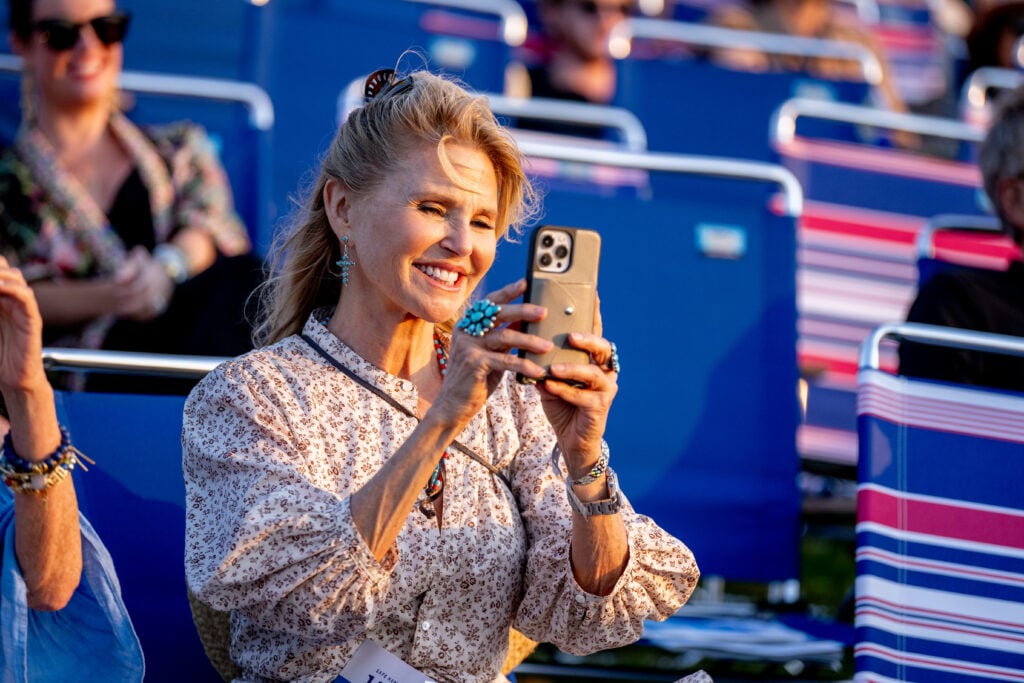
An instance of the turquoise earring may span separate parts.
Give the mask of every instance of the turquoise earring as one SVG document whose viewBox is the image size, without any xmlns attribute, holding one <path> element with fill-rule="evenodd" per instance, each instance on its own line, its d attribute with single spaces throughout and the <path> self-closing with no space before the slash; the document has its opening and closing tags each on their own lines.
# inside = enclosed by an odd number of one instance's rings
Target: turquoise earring
<svg viewBox="0 0 1024 683">
<path fill-rule="evenodd" d="M 341 237 L 343 252 L 340 260 L 336 261 L 336 266 L 340 267 L 342 286 L 347 285 L 349 281 L 349 271 L 354 262 L 350 257 L 348 245 L 348 235 Z"/>
</svg>

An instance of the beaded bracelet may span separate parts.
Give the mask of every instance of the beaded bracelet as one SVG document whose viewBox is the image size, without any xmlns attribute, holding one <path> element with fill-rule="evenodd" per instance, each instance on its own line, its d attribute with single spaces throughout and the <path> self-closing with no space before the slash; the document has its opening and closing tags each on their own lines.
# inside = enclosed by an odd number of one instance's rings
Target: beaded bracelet
<svg viewBox="0 0 1024 683">
<path fill-rule="evenodd" d="M 576 486 L 582 486 L 590 484 L 598 480 L 607 471 L 610 455 L 609 447 L 606 442 L 602 438 L 601 445 L 601 452 L 598 462 L 582 477 L 570 481 L 571 485 Z M 561 455 L 560 445 L 556 444 L 553 449 L 551 454 L 553 470 L 562 477 L 558 460 Z"/>
<path fill-rule="evenodd" d="M 81 466 L 83 470 L 88 471 L 83 461 L 93 464 L 95 463 L 72 445 L 67 429 L 60 426 L 61 442 L 55 451 L 41 461 L 29 462 L 18 456 L 14 449 L 10 431 L 4 436 L 0 458 L 0 475 L 7 486 L 16 492 L 38 495 L 42 495 L 50 488 L 66 478 L 76 466 Z"/>
</svg>

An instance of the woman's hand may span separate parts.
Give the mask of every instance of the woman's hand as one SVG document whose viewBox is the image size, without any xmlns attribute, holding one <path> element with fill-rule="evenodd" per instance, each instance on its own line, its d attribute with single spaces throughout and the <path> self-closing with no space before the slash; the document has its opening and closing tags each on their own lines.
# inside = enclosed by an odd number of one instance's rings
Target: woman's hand
<svg viewBox="0 0 1024 683">
<path fill-rule="evenodd" d="M 571 345 L 588 353 L 592 363 L 555 363 L 549 369 L 550 378 L 540 384 L 542 403 L 547 418 L 556 433 L 570 478 L 579 479 L 594 466 L 600 456 L 601 443 L 606 427 L 608 414 L 618 389 L 618 373 L 611 369 L 611 360 L 614 352 L 611 343 L 602 337 L 602 323 L 598 302 L 593 334 L 572 333 L 568 338 Z M 563 380 L 573 380 L 572 384 Z"/>
<path fill-rule="evenodd" d="M 128 319 L 142 321 L 150 320 L 157 317 L 165 311 L 173 293 L 174 284 L 163 265 L 142 247 L 136 247 L 128 255 L 127 259 L 115 276 L 115 287 L 116 315 Z"/>
<path fill-rule="evenodd" d="M 540 320 L 545 313 L 543 307 L 525 303 L 509 304 L 525 292 L 526 282 L 521 279 L 487 295 L 487 299 L 502 307 L 495 320 L 495 327 L 482 336 L 475 337 L 457 329 L 453 332 L 446 377 L 432 410 L 440 411 L 456 424 L 465 425 L 480 409 L 504 372 L 520 373 L 536 378 L 543 377 L 544 369 L 534 362 L 520 358 L 511 351 L 516 348 L 543 354 L 552 348 L 552 342 L 519 331 L 519 322 Z"/>
<path fill-rule="evenodd" d="M 4 258 L 0 256 L 0 392 L 28 390 L 47 383 L 41 359 L 42 320 L 33 292 L 26 283 L 20 270 L 10 266 Z"/>
</svg>

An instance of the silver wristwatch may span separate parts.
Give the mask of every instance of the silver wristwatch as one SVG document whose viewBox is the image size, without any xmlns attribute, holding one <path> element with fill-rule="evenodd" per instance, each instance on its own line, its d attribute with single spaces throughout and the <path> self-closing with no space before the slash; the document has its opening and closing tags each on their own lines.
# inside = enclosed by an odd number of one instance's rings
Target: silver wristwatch
<svg viewBox="0 0 1024 683">
<path fill-rule="evenodd" d="M 571 508 L 586 520 L 593 515 L 607 515 L 616 514 L 621 508 L 622 500 L 617 483 L 617 478 L 612 468 L 607 468 L 605 472 L 609 495 L 607 499 L 590 502 L 582 502 L 575 493 L 571 481 L 567 479 L 566 484 L 567 497 Z"/>
</svg>

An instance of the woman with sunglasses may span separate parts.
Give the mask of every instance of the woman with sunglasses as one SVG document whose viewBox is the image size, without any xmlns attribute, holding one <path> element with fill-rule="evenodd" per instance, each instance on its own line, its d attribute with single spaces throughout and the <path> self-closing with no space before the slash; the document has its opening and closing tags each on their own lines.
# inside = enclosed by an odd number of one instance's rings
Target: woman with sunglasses
<svg viewBox="0 0 1024 683">
<path fill-rule="evenodd" d="M 147 129 L 136 128 L 117 108 L 117 85 L 122 65 L 122 42 L 130 23 L 128 14 L 118 11 L 113 0 L 9 0 L 10 41 L 24 62 L 22 123 L 12 147 L 0 156 L 0 252 L 23 271 L 39 300 L 46 345 L 234 355 L 250 348 L 247 328 L 233 336 L 224 320 L 229 310 L 212 311 L 203 303 L 239 308 L 245 295 L 222 294 L 226 282 L 241 278 L 252 288 L 258 280 L 258 266 L 251 258 L 224 259 L 250 251 L 247 234 L 232 206 L 229 185 L 208 138 L 196 125 L 181 123 Z M 196 333 L 202 314 L 207 316 L 203 336 Z M 233 296 L 239 303 L 223 303 Z"/>
<path fill-rule="evenodd" d="M 58 424 L 52 389 L 46 378 L 41 355 L 42 323 L 34 296 L 20 271 L 0 257 L 0 436 L 0 540 L 0 612 L 3 616 L 0 638 L 0 667 L 5 680 L 24 682 L 46 680 L 109 681 L 142 681 L 143 655 L 124 606 L 110 557 L 89 523 L 79 513 L 71 472 L 90 460 L 74 448 L 69 432 Z"/>
<path fill-rule="evenodd" d="M 533 195 L 518 148 L 485 104 L 452 82 L 423 71 L 398 79 L 387 70 L 367 80 L 367 101 L 340 125 L 302 212 L 280 243 L 259 332 L 268 345 L 222 365 L 203 379 L 186 401 L 183 436 L 186 495 L 186 576 L 198 601 L 231 614 L 231 650 L 239 681 L 374 681 L 378 667 L 400 681 L 399 670 L 439 681 L 501 681 L 511 628 L 576 654 L 620 646 L 640 638 L 645 618 L 667 618 L 683 604 L 698 581 L 698 568 L 685 545 L 633 510 L 618 488 L 603 436 L 621 365 L 614 347 L 600 332 L 569 337 L 591 362 L 553 365 L 549 371 L 510 352 L 515 348 L 544 353 L 553 343 L 519 330 L 519 323 L 543 318 L 544 308 L 515 301 L 525 292 L 521 279 L 466 305 L 493 262 L 500 238 L 533 216 Z M 517 382 L 517 372 L 539 380 L 537 385 Z"/>
</svg>

